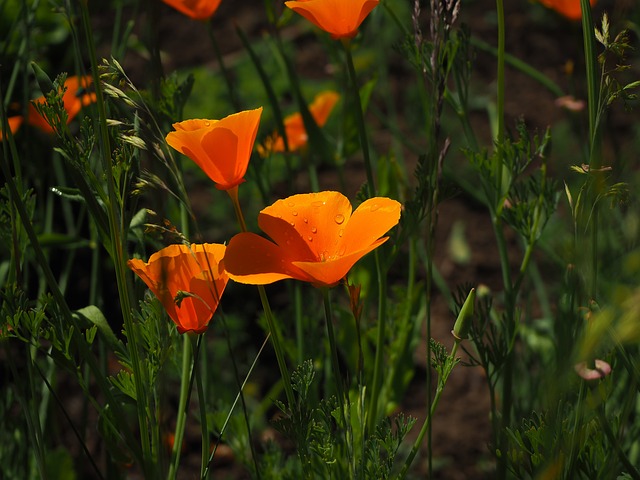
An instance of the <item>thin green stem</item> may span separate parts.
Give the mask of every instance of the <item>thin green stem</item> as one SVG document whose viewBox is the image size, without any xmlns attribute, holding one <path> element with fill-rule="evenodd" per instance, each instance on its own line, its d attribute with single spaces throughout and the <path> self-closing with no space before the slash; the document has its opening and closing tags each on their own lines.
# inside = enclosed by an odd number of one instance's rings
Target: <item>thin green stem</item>
<svg viewBox="0 0 640 480">
<path fill-rule="evenodd" d="M 209 469 L 219 445 L 222 440 L 224 434 L 229 423 L 234 410 L 241 397 L 241 394 L 256 365 L 261 354 L 268 342 L 270 334 L 268 333 L 255 358 L 244 380 L 225 420 L 220 430 L 217 441 L 212 450 L 205 470 L 200 480 L 206 479 L 209 473 Z"/>
<path fill-rule="evenodd" d="M 198 397 L 198 402 L 200 414 L 201 436 L 201 475 L 203 474 L 206 468 L 207 461 L 209 450 L 209 436 L 207 416 L 207 410 L 206 399 L 203 384 L 201 369 L 194 359 L 194 366 L 195 380 Z M 201 334 L 198 338 L 196 347 L 198 351 L 202 336 Z M 192 343 L 196 343 L 196 338 L 191 338 Z"/>
<path fill-rule="evenodd" d="M 355 470 L 355 459 L 352 452 L 352 440 L 350 437 L 351 430 L 350 425 L 347 421 L 346 409 L 349 408 L 348 404 L 348 400 L 345 396 L 342 376 L 340 370 L 337 352 L 337 347 L 333 325 L 333 316 L 329 288 L 324 287 L 322 290 L 325 314 L 325 319 L 331 354 L 331 361 L 335 385 L 337 393 L 339 407 L 343 424 L 345 446 L 347 449 L 349 461 L 349 478 L 354 478 Z"/>
<path fill-rule="evenodd" d="M 291 380 L 287 366 L 283 347 L 281 342 L 279 330 L 275 322 L 264 286 L 258 285 L 257 287 L 267 322 L 277 360 L 284 386 L 286 396 L 290 406 L 295 405 L 295 399 L 291 384 Z M 235 187 L 227 191 L 232 201 L 235 213 L 242 232 L 247 232 L 246 225 L 238 197 L 238 188 Z"/>
<path fill-rule="evenodd" d="M 237 92 L 233 84 L 230 73 L 226 66 L 213 29 L 212 21 L 210 19 L 207 23 L 207 28 L 212 45 L 220 70 L 228 91 L 230 100 L 233 107 L 236 111 L 242 110 L 240 103 L 238 99 Z"/>
<path fill-rule="evenodd" d="M 374 372 L 371 399 L 369 407 L 368 418 L 368 431 L 371 433 L 375 431 L 375 427 L 378 421 L 378 410 L 380 402 L 380 393 L 382 386 L 382 374 L 384 354 L 384 348 L 386 337 L 386 277 L 383 271 L 380 256 L 377 250 L 374 252 L 376 267 L 376 271 L 378 282 L 378 327 L 376 341 L 376 351 L 374 363 Z"/>
<path fill-rule="evenodd" d="M 367 179 L 367 190 L 370 198 L 376 196 L 376 191 L 369 150 L 369 144 L 365 126 L 363 109 L 351 50 L 351 44 L 348 40 L 342 42 L 346 58 L 347 67 L 351 83 L 352 96 L 355 102 L 356 125 L 358 130 Z"/>
<path fill-rule="evenodd" d="M 178 409 L 176 419 L 176 426 L 174 434 L 174 439 L 169 470 L 167 478 L 171 480 L 176 478 L 179 464 L 187 416 L 187 406 L 190 395 L 190 374 L 193 355 L 192 345 L 188 333 L 183 336 L 183 353 L 180 390 Z"/>
<path fill-rule="evenodd" d="M 400 480 L 405 478 L 411 465 L 421 446 L 426 433 L 429 431 L 432 419 L 434 415 L 443 392 L 449 376 L 453 368 L 446 370 L 443 376 L 439 379 L 437 388 L 430 407 L 428 415 L 425 419 L 418 435 L 397 478 Z M 451 359 L 455 359 L 459 343 L 457 340 L 453 346 L 449 358 Z"/>
<path fill-rule="evenodd" d="M 96 91 L 96 102 L 99 115 L 99 127 L 101 142 L 103 167 L 107 184 L 109 203 L 107 208 L 111 241 L 111 253 L 115 269 L 121 309 L 123 315 L 124 327 L 128 334 L 129 352 L 131 356 L 136 396 L 136 402 L 143 456 L 143 469 L 148 476 L 155 476 L 155 463 L 152 458 L 151 453 L 150 437 L 148 428 L 145 382 L 138 350 L 137 339 L 133 324 L 130 292 L 125 265 L 124 245 L 125 241 L 122 226 L 123 219 L 117 210 L 119 203 L 117 196 L 114 178 L 113 164 L 111 157 L 110 139 L 106 121 L 108 117 L 102 91 L 96 56 L 96 49 L 91 26 L 88 9 L 88 0 L 81 0 L 82 21 L 87 41 L 93 79 L 93 84 Z"/>
</svg>

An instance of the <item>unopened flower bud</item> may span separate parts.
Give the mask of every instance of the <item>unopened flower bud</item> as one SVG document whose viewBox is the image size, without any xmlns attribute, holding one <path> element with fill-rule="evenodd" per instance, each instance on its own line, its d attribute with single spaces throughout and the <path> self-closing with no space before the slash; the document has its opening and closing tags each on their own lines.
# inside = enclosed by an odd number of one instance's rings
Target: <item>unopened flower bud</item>
<svg viewBox="0 0 640 480">
<path fill-rule="evenodd" d="M 453 328 L 452 333 L 455 338 L 456 342 L 459 342 L 467 337 L 470 323 L 474 313 L 474 308 L 476 292 L 474 287 L 472 288 L 467 297 L 459 313 Z"/>
</svg>

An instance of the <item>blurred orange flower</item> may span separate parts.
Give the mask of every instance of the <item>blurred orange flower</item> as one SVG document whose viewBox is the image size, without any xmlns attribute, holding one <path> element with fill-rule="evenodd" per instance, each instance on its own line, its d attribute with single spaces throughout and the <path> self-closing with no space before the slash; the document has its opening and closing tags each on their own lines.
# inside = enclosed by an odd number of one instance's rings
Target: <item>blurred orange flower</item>
<svg viewBox="0 0 640 480">
<path fill-rule="evenodd" d="M 225 253 L 225 246 L 220 244 L 194 244 L 188 245 L 176 244 L 164 248 L 152 255 L 147 263 L 139 259 L 128 260 L 128 267 L 140 277 L 161 302 L 180 333 L 191 331 L 198 334 L 203 333 L 217 308 L 221 297 L 228 281 L 228 277 L 221 263 Z"/>
<path fill-rule="evenodd" d="M 267 284 L 284 279 L 291 278 L 309 282 L 318 287 L 334 286 L 342 279 L 359 259 L 386 241 L 389 237 L 379 238 L 399 222 L 401 206 L 396 200 L 380 197 L 365 200 L 353 213 L 349 200 L 339 192 L 328 191 L 324 192 L 295 195 L 279 201 L 261 211 L 258 218 L 259 227 L 272 238 L 273 242 L 253 233 L 240 233 L 232 238 L 227 248 L 224 263 L 230 278 L 240 283 Z"/>
<path fill-rule="evenodd" d="M 284 124 L 288 145 L 290 151 L 295 151 L 301 148 L 307 144 L 308 138 L 301 113 L 295 113 L 284 118 Z M 324 91 L 317 95 L 309 106 L 309 111 L 318 126 L 321 127 L 325 124 L 332 110 L 339 99 L 339 94 L 333 91 Z M 265 143 L 264 150 L 275 152 L 280 152 L 284 151 L 284 141 L 279 135 L 275 134 L 276 135 Z"/>
<path fill-rule="evenodd" d="M 556 11 L 560 14 L 571 20 L 580 20 L 582 15 L 580 0 L 539 0 L 543 5 Z M 596 4 L 596 0 L 590 0 L 591 7 Z"/>
<path fill-rule="evenodd" d="M 301 0 L 297 1 L 286 1 L 285 5 L 304 17 L 315 25 L 329 33 L 333 39 L 348 38 L 353 38 L 357 33 L 359 26 L 367 16 L 378 4 L 380 0 Z"/>
<path fill-rule="evenodd" d="M 190 158 L 204 171 L 220 190 L 229 190 L 243 182 L 259 126 L 262 108 L 244 111 L 226 117 L 220 120 L 193 119 L 173 124 L 175 131 L 168 134 L 165 139 L 169 145 Z"/>
<path fill-rule="evenodd" d="M 208 20 L 215 13 L 221 2 L 221 0 L 162 0 L 167 4 L 190 18 L 197 20 Z"/>
<path fill-rule="evenodd" d="M 15 134 L 20 127 L 23 121 L 23 117 L 19 115 L 18 116 L 14 116 L 8 117 L 7 121 L 8 121 L 9 129 L 13 135 L 14 134 Z M 2 142 L 4 138 L 3 131 L 0 124 L 0 142 Z"/>
<path fill-rule="evenodd" d="M 71 76 L 66 79 L 64 86 L 66 90 L 62 98 L 65 111 L 67 112 L 67 123 L 70 123 L 73 118 L 79 113 L 83 106 L 87 106 L 96 101 L 96 96 L 95 92 L 90 92 L 89 89 L 92 84 L 93 80 L 91 76 Z M 27 119 L 28 123 L 38 128 L 47 133 L 53 133 L 53 129 L 44 117 L 38 113 L 33 104 L 42 104 L 46 102 L 45 97 L 43 96 L 31 101 L 29 106 L 28 117 Z"/>
</svg>

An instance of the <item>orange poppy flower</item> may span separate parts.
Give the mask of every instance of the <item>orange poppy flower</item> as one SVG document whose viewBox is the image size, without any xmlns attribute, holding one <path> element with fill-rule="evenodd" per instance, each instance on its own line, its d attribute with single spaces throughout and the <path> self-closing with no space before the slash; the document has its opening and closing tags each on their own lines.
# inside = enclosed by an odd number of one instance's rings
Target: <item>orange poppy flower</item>
<svg viewBox="0 0 640 480">
<path fill-rule="evenodd" d="M 278 201 L 261 211 L 258 217 L 259 227 L 272 238 L 273 242 L 253 233 L 240 233 L 233 237 L 227 247 L 224 262 L 230 278 L 240 283 L 267 284 L 284 279 L 291 278 L 309 282 L 318 287 L 327 287 L 336 285 L 359 259 L 386 241 L 388 237 L 379 238 L 399 222 L 401 206 L 399 202 L 387 198 L 379 197 L 366 200 L 353 213 L 349 200 L 339 192 L 327 191 L 318 193 L 300 194 Z"/>
<path fill-rule="evenodd" d="M 582 15 L 581 8 L 581 4 L 580 0 L 539 0 L 543 5 L 556 11 L 570 20 L 580 20 Z M 591 6 L 595 6 L 596 0 L 590 0 Z"/>
<path fill-rule="evenodd" d="M 218 244 L 194 244 L 188 245 L 176 244 L 164 248 L 152 255 L 147 263 L 139 259 L 128 260 L 128 267 L 141 278 L 161 302 L 181 334 L 190 331 L 199 334 L 205 331 L 216 309 L 228 281 L 228 277 L 221 263 L 225 253 L 225 246 Z"/>
<path fill-rule="evenodd" d="M 190 18 L 197 20 L 208 20 L 215 13 L 221 2 L 221 0 L 162 0 L 167 4 Z"/>
<path fill-rule="evenodd" d="M 175 131 L 168 134 L 165 139 L 169 145 L 190 158 L 206 173 L 220 190 L 229 190 L 243 182 L 257 133 L 263 107 L 257 109 L 240 112 L 218 120 L 193 119 L 173 124 Z"/>
<path fill-rule="evenodd" d="M 284 120 L 284 125 L 288 143 L 289 150 L 294 151 L 298 150 L 307 144 L 308 137 L 301 114 L 299 112 L 288 116 Z M 331 112 L 339 98 L 339 94 L 333 91 L 324 91 L 317 95 L 309 106 L 309 111 L 317 125 L 321 127 L 325 124 Z M 274 152 L 280 152 L 284 151 L 284 140 L 277 134 L 265 145 L 265 149 Z"/>
<path fill-rule="evenodd" d="M 13 135 L 14 134 L 15 134 L 21 125 L 23 121 L 23 117 L 19 115 L 17 116 L 12 116 L 7 118 L 9 129 Z M 2 142 L 4 138 L 3 132 L 1 126 L 0 127 L 0 142 Z"/>
<path fill-rule="evenodd" d="M 378 4 L 380 0 L 300 0 L 298 1 L 286 1 L 285 5 L 301 15 L 314 24 L 331 35 L 333 39 L 352 38 L 356 35 L 360 25 L 367 16 Z"/>
<path fill-rule="evenodd" d="M 73 118 L 79 113 L 83 106 L 87 106 L 96 101 L 96 93 L 87 91 L 91 85 L 93 80 L 91 76 L 71 76 L 66 79 L 64 86 L 66 90 L 62 97 L 64 108 L 67 113 L 67 123 L 70 123 Z M 38 128 L 47 133 L 53 133 L 53 129 L 44 117 L 38 113 L 33 104 L 41 104 L 46 102 L 45 97 L 43 96 L 31 101 L 33 102 L 29 106 L 28 119 L 28 123 Z"/>
</svg>

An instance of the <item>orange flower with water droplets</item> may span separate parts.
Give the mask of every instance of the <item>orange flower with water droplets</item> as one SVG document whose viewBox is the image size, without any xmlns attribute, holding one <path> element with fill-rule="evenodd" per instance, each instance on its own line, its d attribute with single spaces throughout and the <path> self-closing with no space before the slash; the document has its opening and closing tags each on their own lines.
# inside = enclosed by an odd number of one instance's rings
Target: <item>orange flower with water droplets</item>
<svg viewBox="0 0 640 480">
<path fill-rule="evenodd" d="M 173 124 L 175 131 L 168 134 L 165 139 L 169 145 L 190 158 L 204 171 L 220 190 L 230 190 L 243 182 L 259 126 L 262 108 L 253 110 L 243 111 L 226 117 L 220 120 L 193 119 Z"/>
<path fill-rule="evenodd" d="M 307 144 L 308 137 L 301 114 L 299 112 L 288 116 L 284 120 L 284 124 L 288 146 L 290 151 L 296 151 Z M 309 111 L 317 125 L 323 127 L 339 98 L 339 94 L 333 91 L 325 91 L 318 94 L 309 106 Z M 265 146 L 265 150 L 269 150 L 273 152 L 281 152 L 285 150 L 283 138 L 276 134 Z"/>
<path fill-rule="evenodd" d="M 180 333 L 191 332 L 199 334 L 205 331 L 216 309 L 228 281 L 228 277 L 222 265 L 226 246 L 219 244 L 194 244 L 188 245 L 176 244 L 164 248 L 152 255 L 147 263 L 139 259 L 128 260 L 128 267 L 138 275 L 161 302 Z"/>
<path fill-rule="evenodd" d="M 378 197 L 366 200 L 353 213 L 349 200 L 339 192 L 327 191 L 325 192 L 295 195 L 279 201 L 261 211 L 258 217 L 258 225 L 273 241 L 252 233 L 241 233 L 231 238 L 223 261 L 230 278 L 240 283 L 259 284 L 268 284 L 279 280 L 291 278 L 309 282 L 318 287 L 334 286 L 342 279 L 359 259 L 385 242 L 389 237 L 380 238 L 400 220 L 401 203 L 388 198 Z"/>
<path fill-rule="evenodd" d="M 218 8 L 222 0 L 162 0 L 167 4 L 190 18 L 197 20 L 207 20 L 212 17 Z"/>
<path fill-rule="evenodd" d="M 285 2 L 286 6 L 301 15 L 314 24 L 331 35 L 333 39 L 352 38 L 357 34 L 359 26 L 367 16 L 378 4 L 380 0 L 301 0 L 297 1 L 289 1 Z"/>
<path fill-rule="evenodd" d="M 7 118 L 9 129 L 11 133 L 11 134 L 15 134 L 20 127 L 23 121 L 23 117 L 19 115 L 15 116 L 12 116 Z M 0 125 L 0 142 L 2 142 L 4 138 L 3 130 L 2 129 Z"/>
<path fill-rule="evenodd" d="M 545 6 L 554 10 L 560 14 L 571 20 L 580 20 L 582 16 L 581 5 L 581 0 L 538 0 Z M 596 0 L 590 0 L 591 6 L 595 6 Z"/>
<path fill-rule="evenodd" d="M 89 91 L 93 81 L 92 76 L 72 76 L 67 78 L 64 84 L 65 90 L 62 99 L 64 108 L 67 114 L 67 124 L 71 122 L 83 107 L 90 105 L 96 101 L 96 93 Z M 37 112 L 33 104 L 42 104 L 46 102 L 45 96 L 42 96 L 32 101 L 29 107 L 27 122 L 47 133 L 53 133 L 53 129 L 44 117 Z"/>
</svg>

